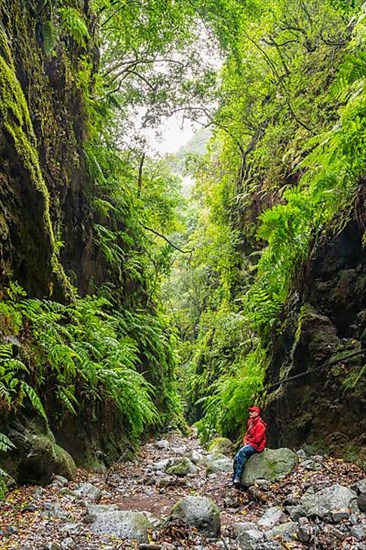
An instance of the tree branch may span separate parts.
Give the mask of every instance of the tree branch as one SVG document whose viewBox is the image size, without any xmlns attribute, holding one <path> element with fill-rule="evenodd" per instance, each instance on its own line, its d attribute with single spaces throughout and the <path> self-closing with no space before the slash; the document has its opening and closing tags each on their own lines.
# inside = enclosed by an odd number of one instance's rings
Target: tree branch
<svg viewBox="0 0 366 550">
<path fill-rule="evenodd" d="M 173 243 L 165 236 L 153 229 L 145 225 L 141 222 L 139 222 L 140 224 L 144 229 L 149 231 L 163 239 L 171 246 L 175 249 L 184 254 L 189 254 L 191 255 L 193 253 L 194 249 L 186 250 L 184 250 L 177 246 Z"/>
</svg>

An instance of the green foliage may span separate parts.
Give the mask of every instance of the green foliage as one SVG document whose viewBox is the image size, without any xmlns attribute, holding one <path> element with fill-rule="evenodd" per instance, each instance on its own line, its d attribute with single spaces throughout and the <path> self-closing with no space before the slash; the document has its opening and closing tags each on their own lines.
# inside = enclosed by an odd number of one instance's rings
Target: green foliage
<svg viewBox="0 0 366 550">
<path fill-rule="evenodd" d="M 76 9 L 72 7 L 66 7 L 62 8 L 58 8 L 58 12 L 61 18 L 61 23 L 64 28 L 72 37 L 79 46 L 84 46 L 86 41 L 89 37 L 89 32 L 86 24 L 80 12 Z"/>
<path fill-rule="evenodd" d="M 215 431 L 236 436 L 251 398 L 261 385 L 272 340 L 281 331 L 281 314 L 312 244 L 325 227 L 340 231 L 349 218 L 358 185 L 365 172 L 365 56 L 364 51 L 365 19 L 359 3 L 282 1 L 275 2 L 257 1 L 255 7 L 240 10 L 235 2 L 227 3 L 235 33 L 219 23 L 216 10 L 214 20 L 228 54 L 221 76 L 219 107 L 213 118 L 216 127 L 207 159 L 195 161 L 196 188 L 194 197 L 201 212 L 194 227 L 188 230 L 188 245 L 195 249 L 191 262 L 173 270 L 172 279 L 166 287 L 176 323 L 186 343 L 182 347 L 182 377 L 188 377 L 188 403 L 205 437 L 209 438 Z M 231 315 L 237 316 L 236 326 L 220 322 Z"/>
</svg>

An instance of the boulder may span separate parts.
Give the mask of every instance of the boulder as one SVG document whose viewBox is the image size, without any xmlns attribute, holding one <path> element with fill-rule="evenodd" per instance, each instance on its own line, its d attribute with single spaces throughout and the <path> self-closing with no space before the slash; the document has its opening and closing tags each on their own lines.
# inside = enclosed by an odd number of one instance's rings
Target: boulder
<svg viewBox="0 0 366 550">
<path fill-rule="evenodd" d="M 76 467 L 73 459 L 69 453 L 63 448 L 56 444 L 54 436 L 45 423 L 38 423 L 35 421 L 23 422 L 17 421 L 10 431 L 9 436 L 11 440 L 16 446 L 16 453 L 11 452 L 7 454 L 11 463 L 11 472 L 15 479 L 21 483 L 30 483 L 47 484 L 51 482 L 53 475 L 57 474 L 63 476 L 69 480 L 74 479 L 76 475 Z"/>
<path fill-rule="evenodd" d="M 122 539 L 133 540 L 142 543 L 148 543 L 148 531 L 153 528 L 153 524 L 144 512 L 126 511 L 99 511 L 94 509 L 95 521 L 91 524 L 90 529 L 97 534 L 104 534 L 113 535 Z"/>
<path fill-rule="evenodd" d="M 296 464 L 298 459 L 296 453 L 287 448 L 281 448 L 276 450 L 270 449 L 266 449 L 261 453 L 256 453 L 250 457 L 246 464 L 242 478 L 242 482 L 244 486 L 249 487 L 254 484 L 259 479 L 263 479 L 272 482 L 278 480 L 283 476 L 290 473 Z"/>
<path fill-rule="evenodd" d="M 306 493 L 300 500 L 300 504 L 297 511 L 303 517 L 318 517 L 323 519 L 338 518 L 337 514 L 340 513 L 343 517 L 346 512 L 349 518 L 350 512 L 355 505 L 357 497 L 356 493 L 347 487 L 336 484 L 315 493 Z"/>
<path fill-rule="evenodd" d="M 213 473 L 225 472 L 229 472 L 233 470 L 233 461 L 229 458 L 223 454 L 211 454 L 206 457 L 205 463 L 206 465 L 206 474 L 209 475 Z"/>
<path fill-rule="evenodd" d="M 227 438 L 223 437 L 219 437 L 214 439 L 211 443 L 208 448 L 208 452 L 211 454 L 218 453 L 218 454 L 222 454 L 226 456 L 232 457 L 234 452 L 234 446 L 232 442 Z"/>
<path fill-rule="evenodd" d="M 173 507 L 170 514 L 171 518 L 181 520 L 191 527 L 195 528 L 204 533 L 208 536 L 213 537 L 218 536 L 220 532 L 220 510 L 213 501 L 205 497 L 188 496 L 176 503 Z"/>
<path fill-rule="evenodd" d="M 355 483 L 351 488 L 353 490 L 358 494 L 362 493 L 366 493 L 366 478 L 363 478 Z"/>
<path fill-rule="evenodd" d="M 197 464 L 203 461 L 204 455 L 203 457 L 202 453 L 195 449 L 193 449 L 187 456 L 188 459 L 195 464 Z"/>
<path fill-rule="evenodd" d="M 197 472 L 197 467 L 186 457 L 179 459 L 172 459 L 170 463 L 166 469 L 166 473 L 170 475 L 176 475 L 180 477 L 183 477 L 189 474 L 193 474 Z"/>
</svg>

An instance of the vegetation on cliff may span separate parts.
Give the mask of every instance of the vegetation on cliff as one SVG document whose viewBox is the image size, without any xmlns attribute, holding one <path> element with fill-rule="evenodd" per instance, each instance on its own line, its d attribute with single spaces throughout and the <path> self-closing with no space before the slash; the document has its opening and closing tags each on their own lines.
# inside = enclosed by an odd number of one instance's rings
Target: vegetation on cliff
<svg viewBox="0 0 366 550">
<path fill-rule="evenodd" d="M 100 418 L 110 418 L 111 430 L 116 432 L 112 451 L 101 432 L 98 444 L 117 457 L 124 440 L 116 425 L 135 442 L 146 430 L 182 420 L 182 406 L 176 379 L 177 365 L 189 421 L 197 421 L 205 438 L 216 432 L 236 436 L 250 401 L 261 388 L 273 340 L 280 334 L 281 314 L 312 246 L 327 227 L 339 232 L 351 217 L 357 192 L 365 173 L 365 97 L 364 6 L 358 1 L 253 0 L 244 4 L 237 0 L 155 0 L 141 3 L 110 0 L 44 2 L 35 0 L 24 6 L 5 0 L 0 3 L 0 154 L 3 161 L 0 171 L 0 298 L 0 406 L 5 421 L 0 421 L 0 450 L 12 450 L 6 427 L 24 409 L 34 408 L 60 434 L 70 415 L 93 420 L 96 432 Z M 152 126 L 164 116 L 177 112 L 213 128 L 207 154 L 190 154 L 186 167 L 197 183 L 188 201 L 181 196 L 179 179 L 170 168 L 182 170 L 182 160 L 153 159 L 137 125 Z"/>
</svg>

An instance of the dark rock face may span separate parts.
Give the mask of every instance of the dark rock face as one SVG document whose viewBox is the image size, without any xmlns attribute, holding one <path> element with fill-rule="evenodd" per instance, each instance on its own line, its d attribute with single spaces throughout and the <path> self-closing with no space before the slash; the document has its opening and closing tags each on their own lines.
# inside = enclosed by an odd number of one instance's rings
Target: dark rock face
<svg viewBox="0 0 366 550">
<path fill-rule="evenodd" d="M 362 231 L 354 218 L 347 223 L 339 234 L 326 232 L 314 246 L 303 272 L 299 277 L 298 287 L 289 300 L 278 337 L 274 337 L 272 347 L 272 358 L 266 376 L 266 383 L 270 385 L 286 377 L 305 375 L 271 389 L 267 398 L 266 418 L 269 422 L 269 444 L 279 446 L 307 446 L 315 451 L 327 451 L 354 458 L 366 455 L 366 418 L 364 414 L 366 407 L 365 377 L 361 374 L 366 358 L 361 354 L 347 360 L 346 356 L 362 350 L 366 339 L 366 251 L 362 246 Z M 334 361 L 333 365 L 321 367 L 329 361 Z M 310 368 L 316 371 L 305 374 Z"/>
<path fill-rule="evenodd" d="M 63 299 L 68 292 L 68 277 L 82 293 L 88 289 L 90 273 L 85 267 L 96 252 L 91 244 L 92 216 L 89 197 L 91 185 L 85 164 L 84 147 L 88 131 L 86 110 L 82 90 L 72 82 L 71 76 L 82 69 L 82 58 L 94 68 L 98 61 L 97 50 L 93 41 L 93 19 L 88 10 L 88 2 L 74 2 L 76 8 L 83 4 L 85 20 L 89 26 L 90 40 L 84 48 L 74 42 L 59 38 L 52 55 L 46 52 L 44 46 L 45 34 L 53 13 L 49 4 L 36 0 L 23 4 L 5 0 L 0 7 L 0 97 L 1 103 L 0 114 L 0 287 L 6 285 L 10 277 L 16 279 L 26 290 L 30 296 L 43 297 L 52 295 L 55 299 Z M 56 241 L 61 241 L 65 244 L 59 256 Z"/>
</svg>

